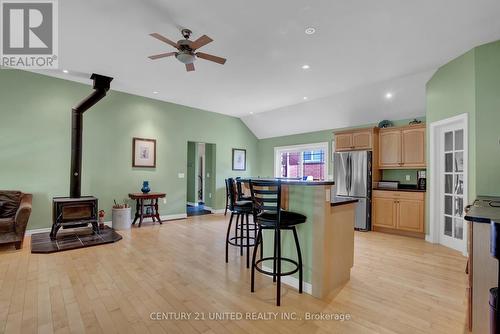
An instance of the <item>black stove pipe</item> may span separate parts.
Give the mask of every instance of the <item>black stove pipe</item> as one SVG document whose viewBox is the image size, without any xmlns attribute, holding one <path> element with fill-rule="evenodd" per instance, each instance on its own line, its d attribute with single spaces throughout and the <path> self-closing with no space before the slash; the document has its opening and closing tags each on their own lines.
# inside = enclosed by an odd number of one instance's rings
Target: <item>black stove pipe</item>
<svg viewBox="0 0 500 334">
<path fill-rule="evenodd" d="M 81 198 L 81 178 L 82 156 L 82 145 L 83 123 L 83 113 L 93 106 L 105 96 L 110 87 L 110 83 L 113 79 L 113 78 L 96 74 L 95 73 L 90 76 L 93 81 L 93 87 L 95 91 L 77 105 L 72 108 L 72 121 L 71 144 L 71 167 L 70 190 L 70 198 Z"/>
</svg>

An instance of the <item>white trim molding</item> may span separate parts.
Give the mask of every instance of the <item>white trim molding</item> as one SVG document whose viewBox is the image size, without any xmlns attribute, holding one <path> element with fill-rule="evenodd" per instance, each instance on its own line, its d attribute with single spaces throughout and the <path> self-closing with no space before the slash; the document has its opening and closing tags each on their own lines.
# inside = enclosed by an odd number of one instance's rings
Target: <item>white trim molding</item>
<svg viewBox="0 0 500 334">
<path fill-rule="evenodd" d="M 440 179 L 440 175 L 439 167 L 441 163 L 440 148 L 440 140 L 439 135 L 440 131 L 447 127 L 459 124 L 463 126 L 464 134 L 464 189 L 463 200 L 464 206 L 467 205 L 469 186 L 468 179 L 469 181 L 469 148 L 468 125 L 468 113 L 464 113 L 459 115 L 430 123 L 429 131 L 429 176 L 428 184 L 429 200 L 429 233 L 425 236 L 425 240 L 432 243 L 440 243 L 440 212 L 437 212 L 440 206 L 436 204 L 440 201 L 441 189 L 440 182 L 436 182 Z M 464 225 L 464 249 L 461 250 L 465 256 L 467 252 L 467 230 Z"/>
<path fill-rule="evenodd" d="M 274 147 L 274 177 L 280 177 L 281 166 L 280 162 L 277 158 L 278 153 L 284 152 L 307 151 L 311 151 L 320 149 L 325 151 L 325 161 L 324 159 L 325 167 L 325 178 L 329 178 L 329 158 L 330 154 L 329 147 L 330 142 L 320 142 L 314 143 L 295 145 L 285 146 L 278 146 Z"/>
</svg>

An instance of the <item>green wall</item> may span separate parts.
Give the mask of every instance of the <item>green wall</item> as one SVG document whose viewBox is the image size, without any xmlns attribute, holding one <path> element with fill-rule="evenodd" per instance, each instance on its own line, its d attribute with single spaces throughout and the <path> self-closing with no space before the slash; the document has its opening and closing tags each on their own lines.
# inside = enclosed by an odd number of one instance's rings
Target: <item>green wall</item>
<svg viewBox="0 0 500 334">
<path fill-rule="evenodd" d="M 427 84 L 427 110 L 428 130 L 430 123 L 465 113 L 468 113 L 469 164 L 468 200 L 470 204 L 479 195 L 500 196 L 500 149 L 499 144 L 500 130 L 500 40 L 476 48 L 453 60 L 440 68 Z M 428 146 L 430 145 L 430 131 L 428 131 Z M 426 222 L 429 227 L 429 211 Z M 432 180 L 428 179 L 428 184 L 432 186 Z"/>
<path fill-rule="evenodd" d="M 427 110 L 426 114 L 427 122 L 427 161 L 430 161 L 429 151 L 430 143 L 430 124 L 434 122 L 462 114 L 468 113 L 469 117 L 468 133 L 469 145 L 469 162 L 468 166 L 469 170 L 469 200 L 473 200 L 476 195 L 476 185 L 475 181 L 476 170 L 475 166 L 476 154 L 475 144 L 476 140 L 475 101 L 475 52 L 472 50 L 442 67 L 437 71 L 427 84 L 426 91 L 426 100 Z M 427 184 L 432 185 L 433 180 L 427 174 Z M 427 193 L 427 203 L 429 199 L 429 190 Z M 428 225 L 428 212 L 427 213 L 427 227 Z M 428 204 L 426 207 L 428 211 L 429 208 Z"/>
<path fill-rule="evenodd" d="M 388 170 L 383 170 L 382 176 L 382 180 L 389 181 L 398 181 L 402 184 L 415 185 L 417 184 L 417 171 L 419 170 L 413 169 L 386 169 Z M 406 179 L 406 175 L 410 175 L 410 179 L 408 182 Z"/>
<path fill-rule="evenodd" d="M 256 174 L 257 139 L 239 119 L 214 113 L 119 92 L 111 91 L 108 96 L 84 114 L 84 140 L 82 193 L 96 195 L 99 199 L 99 206 L 107 212 L 106 220 L 110 219 L 112 200 L 124 201 L 128 193 L 139 190 L 143 180 L 149 180 L 152 191 L 163 191 L 167 193 L 167 204 L 161 203 L 161 215 L 185 214 L 186 190 L 186 178 L 178 178 L 178 173 L 186 173 L 188 141 L 215 143 L 217 147 L 216 159 L 212 163 L 218 171 L 213 180 L 213 207 L 221 210 L 224 206 L 224 178 L 230 176 L 247 176 Z M 70 148 L 70 108 L 91 93 L 91 86 L 22 71 L 2 70 L 0 74 L 0 189 L 17 189 L 34 194 L 33 212 L 28 229 L 51 227 L 51 198 L 57 196 L 67 196 L 69 192 Z M 132 137 L 157 138 L 157 167 L 153 169 L 131 167 Z M 247 149 L 247 172 L 233 172 L 231 168 L 231 150 L 234 146 Z"/>
<path fill-rule="evenodd" d="M 476 191 L 478 195 L 500 196 L 500 88 L 500 41 L 484 45 L 476 48 L 475 51 L 476 117 L 476 160 Z"/>
</svg>

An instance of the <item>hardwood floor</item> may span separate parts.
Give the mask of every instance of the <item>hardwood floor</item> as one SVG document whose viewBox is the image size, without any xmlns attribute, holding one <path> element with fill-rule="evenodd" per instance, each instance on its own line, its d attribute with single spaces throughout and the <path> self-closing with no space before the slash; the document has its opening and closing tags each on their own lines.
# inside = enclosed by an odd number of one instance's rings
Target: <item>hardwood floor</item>
<svg viewBox="0 0 500 334">
<path fill-rule="evenodd" d="M 22 251 L 1 248 L 0 256 L 0 333 L 83 333 L 301 333 L 464 333 L 466 306 L 465 289 L 466 285 L 465 258 L 458 253 L 422 240 L 378 233 L 356 233 L 355 248 L 355 263 L 350 281 L 333 300 L 319 300 L 306 294 L 300 295 L 292 288 L 284 288 L 283 307 L 274 306 L 274 287 L 271 279 L 257 274 L 257 293 L 250 294 L 249 272 L 235 247 L 230 250 L 230 264 L 224 264 L 224 246 L 226 219 L 221 215 L 207 215 L 156 225 L 144 224 L 142 228 L 121 233 L 124 240 L 113 244 L 46 255 L 29 253 L 30 245 L 26 242 Z M 194 320 L 195 312 L 204 312 L 206 317 L 216 312 L 255 312 L 295 312 L 302 320 L 277 321 L 255 320 Z M 304 320 L 305 312 L 341 313 L 351 315 L 351 321 L 320 320 Z M 151 312 L 185 312 L 192 315 L 190 320 L 150 320 Z"/>
</svg>

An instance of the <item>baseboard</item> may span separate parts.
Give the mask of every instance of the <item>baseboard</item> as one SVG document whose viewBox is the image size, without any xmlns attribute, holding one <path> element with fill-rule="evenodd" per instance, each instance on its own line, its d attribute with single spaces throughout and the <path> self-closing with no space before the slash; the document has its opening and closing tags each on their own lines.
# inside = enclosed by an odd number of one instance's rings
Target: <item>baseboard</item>
<svg viewBox="0 0 500 334">
<path fill-rule="evenodd" d="M 425 241 L 431 243 L 437 243 L 433 240 L 435 239 L 430 236 L 432 235 L 426 234 L 425 237 Z"/>
<path fill-rule="evenodd" d="M 204 208 L 209 211 L 211 211 L 211 213 L 217 214 L 224 213 L 225 210 L 223 209 L 214 209 L 210 207 L 206 206 Z"/>
<path fill-rule="evenodd" d="M 168 221 L 175 220 L 184 219 L 188 218 L 186 213 L 182 213 L 180 214 L 176 214 L 161 216 L 160 217 L 162 221 Z M 38 233 L 44 233 L 49 232 L 51 231 L 51 227 L 46 227 L 48 228 L 32 229 L 26 230 L 26 231 L 25 235 L 30 235 Z M 105 221 L 104 223 L 105 225 L 110 227 L 112 226 L 112 222 L 110 221 Z M 152 222 L 152 218 L 146 218 L 142 221 L 147 222 Z"/>
<path fill-rule="evenodd" d="M 28 236 L 33 234 L 42 233 L 50 232 L 51 230 L 50 226 L 49 228 L 45 228 L 35 229 L 26 230 L 25 235 L 29 235 Z"/>
<path fill-rule="evenodd" d="M 299 280 L 296 278 L 292 276 L 284 276 L 281 278 L 281 282 L 294 288 L 298 290 L 299 286 Z M 311 283 L 303 282 L 303 292 L 312 295 L 312 285 Z M 272 271 L 272 268 L 266 266 L 262 266 L 262 269 L 268 271 Z"/>
</svg>

